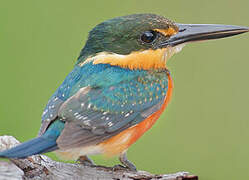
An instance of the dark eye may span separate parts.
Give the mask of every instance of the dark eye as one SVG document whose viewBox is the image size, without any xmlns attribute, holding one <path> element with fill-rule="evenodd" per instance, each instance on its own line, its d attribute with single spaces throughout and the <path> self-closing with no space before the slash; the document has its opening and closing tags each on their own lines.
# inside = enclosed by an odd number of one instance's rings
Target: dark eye
<svg viewBox="0 0 249 180">
<path fill-rule="evenodd" d="M 144 32 L 141 36 L 141 40 L 146 43 L 150 43 L 154 41 L 156 39 L 157 35 L 158 34 L 154 31 L 148 31 Z"/>
</svg>

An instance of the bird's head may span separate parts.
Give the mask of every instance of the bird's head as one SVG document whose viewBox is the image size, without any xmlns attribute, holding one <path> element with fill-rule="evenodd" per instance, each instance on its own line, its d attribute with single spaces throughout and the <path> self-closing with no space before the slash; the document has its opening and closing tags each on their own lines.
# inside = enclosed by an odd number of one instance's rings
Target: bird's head
<svg viewBox="0 0 249 180">
<path fill-rule="evenodd" d="M 174 54 L 180 51 L 185 44 L 189 42 L 199 41 L 222 38 L 235 35 L 249 31 L 249 28 L 245 27 L 226 25 L 198 24 L 177 24 L 164 17 L 153 14 L 136 14 L 132 15 L 119 17 L 106 21 L 96 26 L 89 34 L 88 40 L 81 52 L 77 63 L 80 65 L 90 62 L 94 64 L 109 64 L 131 69 L 142 69 L 146 70 L 153 69 L 162 69 L 166 68 L 166 61 Z"/>
</svg>

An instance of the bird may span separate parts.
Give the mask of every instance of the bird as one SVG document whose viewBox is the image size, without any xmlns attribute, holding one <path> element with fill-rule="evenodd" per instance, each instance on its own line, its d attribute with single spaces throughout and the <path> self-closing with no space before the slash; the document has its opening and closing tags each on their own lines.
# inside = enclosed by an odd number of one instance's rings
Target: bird
<svg viewBox="0 0 249 180">
<path fill-rule="evenodd" d="M 153 126 L 163 112 L 170 101 L 173 90 L 173 81 L 169 70 L 167 66 L 167 62 L 171 56 L 181 51 L 184 46 L 188 43 L 228 37 L 248 32 L 249 28 L 240 26 L 209 24 L 186 24 L 176 23 L 162 16 L 149 13 L 145 14 L 135 14 L 113 18 L 96 25 L 89 33 L 88 38 L 77 59 L 72 71 L 68 75 L 49 100 L 42 115 L 41 126 L 37 137 L 14 147 L 0 152 L 0 158 L 25 158 L 32 155 L 55 151 L 57 155 L 63 159 L 77 160 L 84 165 L 92 166 L 96 164 L 87 156 L 97 154 L 103 154 L 109 156 L 118 156 L 123 168 L 136 171 L 136 167 L 127 157 L 127 149 Z"/>
</svg>

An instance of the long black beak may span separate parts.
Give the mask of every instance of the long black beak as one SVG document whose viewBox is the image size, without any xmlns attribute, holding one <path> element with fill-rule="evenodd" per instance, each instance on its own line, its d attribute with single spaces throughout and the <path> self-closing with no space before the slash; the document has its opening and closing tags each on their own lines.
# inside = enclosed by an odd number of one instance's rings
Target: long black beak
<svg viewBox="0 0 249 180">
<path fill-rule="evenodd" d="M 173 35 L 166 41 L 161 44 L 163 46 L 175 46 L 184 43 L 190 42 L 207 40 L 223 38 L 236 35 L 247 32 L 249 31 L 249 28 L 247 27 L 236 26 L 228 25 L 205 24 L 204 24 L 175 24 L 178 26 L 179 30 L 178 34 Z"/>
</svg>

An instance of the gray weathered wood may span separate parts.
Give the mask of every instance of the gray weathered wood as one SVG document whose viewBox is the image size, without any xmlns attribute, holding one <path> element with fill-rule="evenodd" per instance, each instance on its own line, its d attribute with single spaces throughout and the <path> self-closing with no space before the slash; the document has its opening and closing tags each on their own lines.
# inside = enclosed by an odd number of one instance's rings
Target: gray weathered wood
<svg viewBox="0 0 249 180">
<path fill-rule="evenodd" d="M 53 179 L 76 179 L 97 180 L 101 179 L 106 180 L 112 179 L 117 180 L 137 180 L 141 179 L 146 180 L 156 179 L 163 180 L 197 180 L 199 177 L 190 175 L 186 172 L 181 172 L 170 174 L 154 175 L 144 171 L 132 172 L 125 169 L 123 170 L 114 170 L 110 167 L 99 166 L 93 167 L 84 166 L 80 164 L 73 164 L 69 163 L 57 162 L 52 160 L 46 156 L 42 155 L 36 155 L 25 159 L 11 159 L 10 162 L 4 161 L 0 161 L 0 180 L 11 180 L 30 179 L 34 180 L 47 179 L 55 180 Z M 10 136 L 0 136 L 0 151 L 14 146 L 19 143 L 14 137 Z"/>
</svg>

